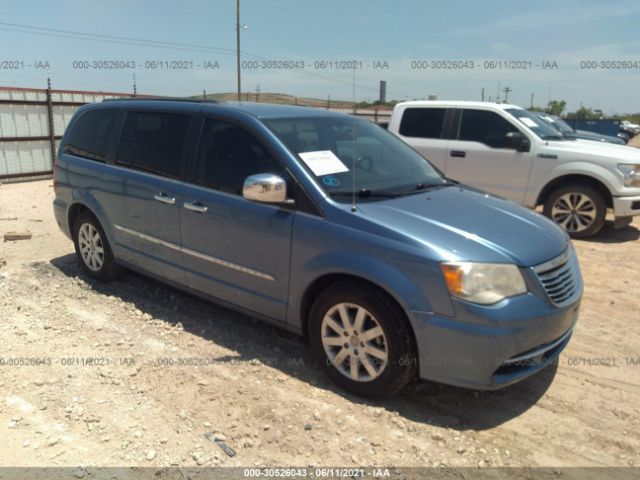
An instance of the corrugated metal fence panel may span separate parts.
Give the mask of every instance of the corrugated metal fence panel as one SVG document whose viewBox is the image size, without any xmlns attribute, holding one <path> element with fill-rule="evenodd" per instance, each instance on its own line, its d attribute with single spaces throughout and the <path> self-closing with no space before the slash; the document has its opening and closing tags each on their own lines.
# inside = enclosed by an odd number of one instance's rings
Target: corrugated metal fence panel
<svg viewBox="0 0 640 480">
<path fill-rule="evenodd" d="M 22 105 L 0 104 L 0 138 L 15 137 L 21 137 L 44 136 L 48 135 L 48 130 L 47 107 L 44 105 Z"/>
<path fill-rule="evenodd" d="M 8 175 L 27 174 L 35 172 L 41 172 L 50 171 L 52 168 L 49 143 L 46 139 L 39 141 L 0 142 L 0 175 Z"/>
<path fill-rule="evenodd" d="M 5 100 L 28 101 L 46 101 L 46 91 L 15 90 L 0 90 L 0 99 Z"/>
</svg>

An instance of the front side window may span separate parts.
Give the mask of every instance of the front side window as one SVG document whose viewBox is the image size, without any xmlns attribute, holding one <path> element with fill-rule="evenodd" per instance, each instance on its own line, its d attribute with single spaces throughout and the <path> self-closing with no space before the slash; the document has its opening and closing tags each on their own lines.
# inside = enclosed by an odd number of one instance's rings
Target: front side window
<svg viewBox="0 0 640 480">
<path fill-rule="evenodd" d="M 178 177 L 180 173 L 183 148 L 185 143 L 188 125 L 191 117 L 187 115 L 162 112 L 129 112 L 124 125 L 116 159 L 117 163 L 123 164 L 133 168 L 169 177 Z"/>
<path fill-rule="evenodd" d="M 249 176 L 262 173 L 271 173 L 283 176 L 283 169 L 272 158 L 261 144 L 248 132 L 242 128 L 233 124 L 213 119 L 206 119 L 200 141 L 195 179 L 197 183 L 230 193 L 241 194 L 245 179 Z"/>
<path fill-rule="evenodd" d="M 466 109 L 462 111 L 462 115 L 459 132 L 458 140 L 478 142 L 482 143 L 492 148 L 509 148 L 506 143 L 506 134 L 512 132 L 518 132 L 518 129 L 508 121 L 496 113 L 491 111 Z"/>
<path fill-rule="evenodd" d="M 371 122 L 347 116 L 323 116 L 312 117 L 264 119 L 264 122 L 316 179 L 325 191 L 340 201 L 348 201 L 347 195 L 354 191 L 372 199 L 378 198 L 375 194 L 386 194 L 391 196 L 427 186 L 440 185 L 445 181 L 435 168 L 415 151 L 395 136 Z"/>
<path fill-rule="evenodd" d="M 424 138 L 437 139 L 441 138 L 446 110 L 445 108 L 409 108 L 404 111 L 399 129 L 399 133 L 404 136 L 418 138 Z"/>
<path fill-rule="evenodd" d="M 112 109 L 94 109 L 86 112 L 80 115 L 65 139 L 65 144 L 63 148 L 63 152 L 73 155 L 101 162 L 106 160 L 109 144 L 116 117 L 116 111 Z"/>
</svg>

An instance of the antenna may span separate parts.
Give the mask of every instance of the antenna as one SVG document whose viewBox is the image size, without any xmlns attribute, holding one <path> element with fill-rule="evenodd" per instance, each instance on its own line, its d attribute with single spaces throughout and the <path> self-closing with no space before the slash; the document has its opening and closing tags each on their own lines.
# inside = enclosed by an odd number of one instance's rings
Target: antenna
<svg viewBox="0 0 640 480">
<path fill-rule="evenodd" d="M 355 145 L 356 139 L 356 127 L 353 128 L 352 149 L 352 202 L 351 211 L 356 213 L 356 190 L 356 149 Z M 356 70 L 354 61 L 353 70 L 352 84 L 353 106 L 354 114 L 356 114 L 356 91 L 355 76 Z"/>
<path fill-rule="evenodd" d="M 356 149 L 355 145 L 356 139 L 356 129 L 354 126 L 353 130 L 352 147 L 352 201 L 351 212 L 357 212 L 356 203 Z"/>
</svg>

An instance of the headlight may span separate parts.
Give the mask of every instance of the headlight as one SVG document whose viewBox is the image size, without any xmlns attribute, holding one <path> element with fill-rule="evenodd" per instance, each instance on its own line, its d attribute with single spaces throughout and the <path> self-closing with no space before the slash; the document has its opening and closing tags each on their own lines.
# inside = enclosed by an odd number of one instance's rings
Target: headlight
<svg viewBox="0 0 640 480">
<path fill-rule="evenodd" d="M 527 289 L 521 273 L 517 266 L 510 264 L 498 264 L 463 262 L 453 262 L 440 264 L 449 290 L 452 295 L 471 302 L 481 304 L 492 304 L 508 297 L 526 293 Z"/>
<path fill-rule="evenodd" d="M 624 180 L 624 186 L 632 188 L 640 188 L 640 164 L 618 164 L 617 169 L 623 174 Z"/>
</svg>

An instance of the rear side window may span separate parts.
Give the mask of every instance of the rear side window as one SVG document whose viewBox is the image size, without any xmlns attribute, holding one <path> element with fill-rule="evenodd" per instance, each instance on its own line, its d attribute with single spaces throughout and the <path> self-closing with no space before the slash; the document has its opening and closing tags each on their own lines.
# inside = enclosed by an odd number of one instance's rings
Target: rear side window
<svg viewBox="0 0 640 480">
<path fill-rule="evenodd" d="M 100 109 L 94 109 L 86 112 L 82 114 L 73 125 L 71 130 L 65 138 L 65 144 L 63 148 L 63 152 L 69 154 L 105 163 L 108 150 L 109 143 L 115 122 L 116 114 L 116 110 Z"/>
<path fill-rule="evenodd" d="M 459 140 L 473 141 L 485 144 L 493 148 L 506 148 L 506 134 L 510 132 L 518 132 L 517 128 L 505 119 L 496 113 L 490 111 L 478 110 L 465 110 L 462 111 L 462 116 L 459 133 Z"/>
<path fill-rule="evenodd" d="M 189 115 L 160 112 L 128 112 L 124 125 L 117 154 L 117 163 L 126 165 L 133 168 L 165 176 L 176 177 L 180 174 L 182 154 L 190 119 Z"/>
<path fill-rule="evenodd" d="M 441 138 L 446 108 L 409 108 L 404 111 L 401 121 L 399 132 L 402 136 L 424 138 Z"/>
</svg>

